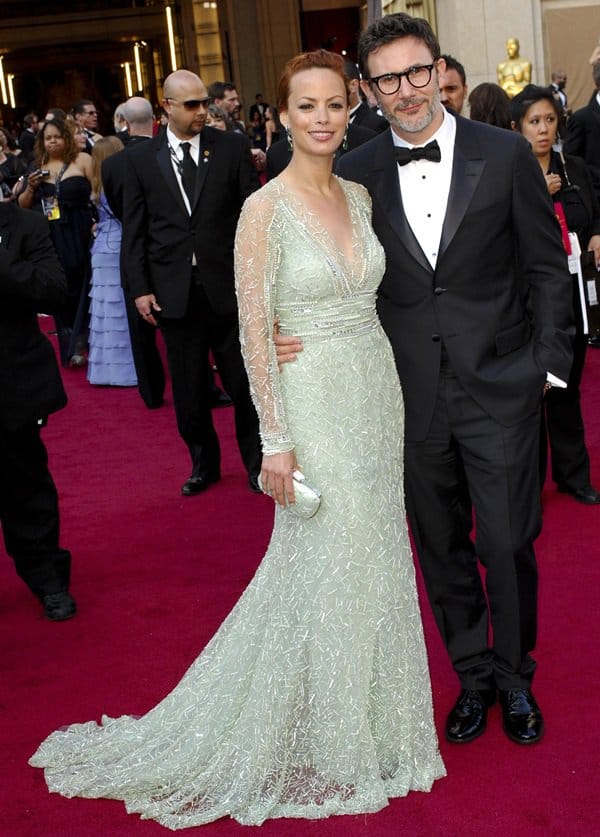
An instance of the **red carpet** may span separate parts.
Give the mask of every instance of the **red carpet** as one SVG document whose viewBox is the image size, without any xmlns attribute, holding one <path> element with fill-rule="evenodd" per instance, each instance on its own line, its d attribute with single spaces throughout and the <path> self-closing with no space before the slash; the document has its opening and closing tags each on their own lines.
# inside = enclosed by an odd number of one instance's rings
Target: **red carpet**
<svg viewBox="0 0 600 837">
<path fill-rule="evenodd" d="M 0 609 L 3 627 L 0 643 L 0 787 L 1 833 L 15 837 L 92 837 L 110 835 L 165 835 L 168 830 L 126 814 L 121 802 L 69 799 L 47 794 L 42 772 L 28 767 L 27 759 L 44 736 L 64 724 L 112 715 L 144 713 L 172 688 L 221 622 L 250 579 L 267 545 L 272 515 L 270 500 L 250 494 L 233 439 L 231 409 L 215 411 L 224 451 L 223 481 L 201 497 L 183 498 L 178 491 L 189 470 L 188 455 L 177 435 L 171 403 L 156 412 L 147 410 L 134 389 L 91 388 L 80 369 L 64 374 L 71 404 L 52 419 L 44 434 L 61 497 L 63 544 L 73 551 L 72 589 L 80 609 L 76 618 L 61 624 L 49 623 L 3 553 L 0 563 Z M 589 835 L 598 832 L 600 727 L 598 720 L 598 617 L 600 508 L 584 507 L 549 487 L 544 494 L 545 526 L 537 545 L 541 580 L 539 670 L 534 689 L 546 716 L 546 738 L 531 749 L 510 743 L 502 733 L 498 708 L 492 710 L 486 735 L 463 748 L 441 743 L 448 774 L 428 795 L 415 793 L 370 816 L 333 818 L 317 822 L 278 820 L 265 823 L 260 833 L 268 837 L 456 836 Z M 423 599 L 438 728 L 442 729 L 445 716 L 458 687 Z M 590 349 L 584 383 L 584 406 L 596 485 L 600 484 L 600 351 Z M 225 819 L 193 832 L 218 837 L 251 831 Z"/>
</svg>

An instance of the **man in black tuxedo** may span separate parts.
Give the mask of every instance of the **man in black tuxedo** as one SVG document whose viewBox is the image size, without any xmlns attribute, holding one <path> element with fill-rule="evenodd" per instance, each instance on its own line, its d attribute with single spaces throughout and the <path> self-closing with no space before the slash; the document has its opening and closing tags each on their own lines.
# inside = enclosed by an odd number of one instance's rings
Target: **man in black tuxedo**
<svg viewBox="0 0 600 837">
<path fill-rule="evenodd" d="M 587 106 L 574 112 L 568 121 L 564 144 L 565 153 L 580 157 L 585 160 L 591 175 L 597 199 L 600 203 L 600 60 L 592 65 L 592 74 L 595 90 Z"/>
<path fill-rule="evenodd" d="M 349 124 L 372 130 L 376 133 L 380 133 L 386 130 L 388 126 L 387 120 L 377 114 L 361 96 L 361 79 L 360 72 L 356 64 L 352 61 L 346 60 L 344 63 L 344 72 L 349 80 Z"/>
<path fill-rule="evenodd" d="M 396 13 L 373 23 L 359 40 L 360 66 L 392 128 L 340 160 L 338 173 L 365 185 L 373 200 L 373 227 L 386 252 L 386 271 L 379 291 L 378 312 L 392 345 L 405 398 L 405 485 L 408 512 L 432 609 L 462 688 L 445 726 L 450 742 L 469 742 L 485 731 L 488 708 L 500 694 L 505 731 L 511 739 L 524 744 L 540 740 L 544 720 L 530 689 L 535 664 L 530 654 L 536 639 L 537 573 L 533 544 L 541 528 L 540 493 L 538 470 L 540 406 L 550 380 L 561 386 L 568 378 L 571 361 L 572 312 L 566 258 L 544 179 L 527 143 L 516 134 L 453 116 L 441 106 L 437 76 L 444 66 L 437 40 L 427 21 Z M 485 592 L 478 569 L 477 557 L 487 569 Z M 477 528 L 475 545 L 471 538 L 473 509 Z M 488 641 L 490 622 L 494 640 Z"/>
<path fill-rule="evenodd" d="M 125 299 L 132 350 L 140 394 L 147 407 L 151 409 L 159 407 L 163 404 L 165 385 L 165 375 L 162 360 L 156 343 L 156 327 L 140 318 L 134 302 L 126 292 Z M 105 159 L 102 164 L 102 182 L 107 201 L 113 214 L 122 222 L 123 218 L 124 183 L 129 160 L 128 152 L 127 148 L 123 153 L 115 154 Z M 125 120 L 129 137 L 128 148 L 130 150 L 152 138 L 154 117 L 151 103 L 143 97 L 132 97 L 119 107 Z M 127 280 L 125 272 L 125 260 L 121 257 L 121 272 L 123 288 L 127 288 Z"/>
<path fill-rule="evenodd" d="M 550 88 L 552 91 L 555 99 L 559 102 L 564 116 L 568 117 L 569 113 L 568 104 L 568 100 L 565 88 L 566 88 L 567 76 L 566 71 L 559 69 L 552 72 Z"/>
<path fill-rule="evenodd" d="M 23 120 L 24 128 L 19 138 L 19 147 L 21 150 L 24 161 L 30 163 L 34 158 L 34 148 L 36 135 L 39 129 L 39 120 L 37 115 L 33 112 L 25 115 Z"/>
<path fill-rule="evenodd" d="M 220 479 L 220 447 L 211 416 L 207 371 L 208 354 L 211 349 L 224 385 L 234 404 L 237 441 L 251 487 L 255 491 L 262 458 L 258 432 L 258 419 L 252 403 L 239 344 L 233 265 L 233 247 L 235 230 L 243 202 L 259 185 L 246 136 L 205 126 L 209 98 L 204 84 L 196 74 L 179 69 L 165 79 L 163 106 L 170 120 L 165 133 L 127 150 L 128 164 L 125 177 L 122 251 L 128 290 L 141 317 L 154 326 L 159 321 L 166 345 L 179 433 L 188 446 L 192 462 L 191 475 L 181 488 L 184 495 L 198 494 Z"/>
<path fill-rule="evenodd" d="M 261 124 L 264 124 L 266 116 L 266 110 L 269 106 L 268 103 L 263 101 L 262 93 L 257 93 L 255 97 L 255 103 L 250 107 L 249 114 L 249 120 L 252 124 L 255 114 L 259 115 Z"/>
<path fill-rule="evenodd" d="M 46 617 L 53 621 L 66 620 L 76 613 L 75 603 L 69 591 L 71 554 L 59 546 L 59 512 L 57 491 L 48 467 L 47 453 L 39 432 L 49 414 L 64 407 L 67 400 L 53 348 L 40 331 L 37 312 L 57 310 L 66 298 L 66 280 L 50 238 L 46 220 L 39 214 L 19 209 L 16 204 L 0 201 L 0 392 L 0 520 L 7 553 L 12 557 L 18 574 L 43 604 Z"/>
</svg>

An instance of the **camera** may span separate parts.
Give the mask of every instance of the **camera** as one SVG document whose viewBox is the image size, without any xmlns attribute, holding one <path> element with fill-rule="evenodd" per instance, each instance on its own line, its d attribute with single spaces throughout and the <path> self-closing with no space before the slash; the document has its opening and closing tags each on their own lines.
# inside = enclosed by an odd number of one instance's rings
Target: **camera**
<svg viewBox="0 0 600 837">
<path fill-rule="evenodd" d="M 49 170 L 40 169 L 38 172 L 40 176 L 44 177 L 48 177 L 50 174 Z"/>
</svg>

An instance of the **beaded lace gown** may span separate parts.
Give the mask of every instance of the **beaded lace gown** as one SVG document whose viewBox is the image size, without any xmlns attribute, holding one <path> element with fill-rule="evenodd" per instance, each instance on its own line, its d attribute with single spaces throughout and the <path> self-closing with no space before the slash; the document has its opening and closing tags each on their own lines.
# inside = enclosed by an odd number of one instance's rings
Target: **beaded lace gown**
<svg viewBox="0 0 600 837">
<path fill-rule="evenodd" d="M 51 734 L 29 762 L 45 769 L 49 789 L 64 795 L 124 799 L 127 809 L 174 829 L 203 824 L 228 815 L 247 825 L 278 817 L 319 818 L 376 811 L 411 790 L 429 791 L 435 779 L 444 775 L 433 721 L 430 682 L 402 495 L 403 404 L 392 353 L 375 313 L 375 294 L 384 269 L 384 253 L 371 228 L 369 195 L 360 186 L 342 181 L 353 226 L 353 258 L 348 264 L 317 220 L 277 178 L 247 200 L 240 219 L 236 245 L 236 271 L 242 343 L 266 453 L 295 449 L 302 471 L 323 492 L 320 510 L 308 521 L 277 507 L 271 542 L 256 575 L 223 624 L 174 690 L 148 714 L 74 725 Z M 279 374 L 271 340 L 273 317 L 278 316 L 281 332 L 301 335 L 305 350 Z"/>
</svg>

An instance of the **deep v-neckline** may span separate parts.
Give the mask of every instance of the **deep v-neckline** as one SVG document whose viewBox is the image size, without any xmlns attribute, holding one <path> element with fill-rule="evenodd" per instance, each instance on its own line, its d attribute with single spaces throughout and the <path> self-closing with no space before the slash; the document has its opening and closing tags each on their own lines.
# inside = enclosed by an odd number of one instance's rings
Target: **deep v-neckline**
<svg viewBox="0 0 600 837">
<path fill-rule="evenodd" d="M 339 178 L 335 178 L 342 192 L 345 201 L 351 232 L 351 253 L 350 257 L 340 246 L 336 238 L 325 225 L 317 214 L 310 209 L 294 189 L 283 181 L 279 180 L 281 188 L 291 196 L 300 216 L 306 216 L 316 229 L 321 240 L 321 246 L 327 256 L 333 259 L 343 272 L 350 274 L 354 272 L 357 249 L 356 233 L 353 212 L 353 205 L 348 193 L 344 188 Z"/>
</svg>

